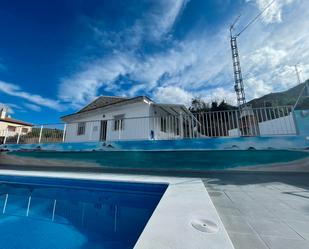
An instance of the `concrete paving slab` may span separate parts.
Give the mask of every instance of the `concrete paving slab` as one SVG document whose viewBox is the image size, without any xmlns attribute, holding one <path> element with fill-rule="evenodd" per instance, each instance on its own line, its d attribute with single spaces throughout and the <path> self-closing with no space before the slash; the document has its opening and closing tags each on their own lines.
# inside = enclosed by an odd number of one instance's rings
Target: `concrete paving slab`
<svg viewBox="0 0 309 249">
<path fill-rule="evenodd" d="M 269 249 L 309 249 L 309 200 L 308 196 L 309 192 L 309 174 L 286 174 L 281 172 L 277 174 L 273 173 L 269 174 L 261 173 L 248 174 L 244 173 L 232 174 L 212 174 L 210 179 L 215 179 L 216 188 L 221 189 L 218 185 L 222 184 L 223 187 L 221 192 L 225 193 L 232 202 L 232 206 L 223 206 L 227 203 L 221 203 L 218 197 L 214 203 L 222 220 L 235 247 L 239 249 L 258 248 L 265 246 Z M 207 180 L 205 183 L 206 188 L 211 187 L 213 181 Z M 239 210 L 240 214 L 234 211 Z M 261 244 L 261 239 L 265 242 Z"/>
<path fill-rule="evenodd" d="M 238 216 L 242 216 L 242 214 L 239 209 L 238 209 L 234 207 L 228 207 L 217 205 L 219 206 L 216 206 L 217 211 L 221 214 L 223 215 Z"/>
<path fill-rule="evenodd" d="M 256 205 L 258 204 L 253 205 L 249 205 L 247 206 L 244 202 L 244 204 L 239 206 L 238 209 L 239 209 L 243 216 L 245 216 L 249 218 L 260 219 L 264 219 L 266 218 L 271 219 L 275 219 L 276 217 L 268 210 L 261 205 Z"/>
<path fill-rule="evenodd" d="M 243 217 L 238 216 L 226 215 L 220 214 L 220 217 L 227 231 L 240 233 L 245 234 L 255 234 L 255 232 L 252 228 Z"/>
<path fill-rule="evenodd" d="M 229 232 L 229 235 L 234 245 L 235 249 L 241 249 L 245 248 L 256 249 L 269 249 L 266 245 L 264 241 L 258 236 L 254 234 L 245 234 L 235 233 Z"/>
<path fill-rule="evenodd" d="M 224 192 L 218 191 L 214 192 L 212 191 L 208 193 L 210 195 L 212 200 L 214 204 L 223 207 L 234 207 L 235 205 L 228 197 Z"/>
<path fill-rule="evenodd" d="M 302 239 L 299 234 L 298 234 L 286 224 L 277 220 L 273 220 L 265 219 L 264 220 L 260 219 L 254 219 L 250 218 L 248 221 L 249 223 L 259 235 L 263 235 L 268 236 L 266 235 L 272 236 L 276 236 L 284 238 L 297 239 Z"/>
<path fill-rule="evenodd" d="M 271 211 L 273 215 L 277 217 L 277 219 L 281 220 L 282 221 L 307 221 L 309 224 L 309 215 L 305 214 L 304 213 L 304 212 L 292 210 L 291 209 L 287 210 L 288 209 L 284 209 L 276 208 L 274 205 L 274 207 Z"/>
<path fill-rule="evenodd" d="M 307 221 L 287 221 L 287 224 L 300 235 L 304 238 L 304 239 L 309 241 L 309 222 Z"/>
<path fill-rule="evenodd" d="M 269 248 L 270 249 L 309 249 L 309 242 L 304 240 L 300 240 L 288 239 L 280 237 L 264 236 L 262 236 L 263 241 L 264 241 Z"/>
</svg>

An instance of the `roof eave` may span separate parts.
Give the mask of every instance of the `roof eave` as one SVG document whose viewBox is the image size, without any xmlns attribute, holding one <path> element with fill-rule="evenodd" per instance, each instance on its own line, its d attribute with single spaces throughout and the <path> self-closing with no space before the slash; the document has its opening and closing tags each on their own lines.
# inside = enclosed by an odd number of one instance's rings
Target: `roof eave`
<svg viewBox="0 0 309 249">
<path fill-rule="evenodd" d="M 113 107 L 119 105 L 125 104 L 125 102 L 132 101 L 132 100 L 136 100 L 140 99 L 142 101 L 146 100 L 150 102 L 150 103 L 154 103 L 149 97 L 145 96 L 139 96 L 129 99 L 125 99 L 125 100 L 114 103 L 104 106 L 92 109 L 87 111 L 79 112 L 78 112 L 71 114 L 60 117 L 60 119 L 64 121 L 68 120 L 67 118 L 73 117 L 72 118 L 76 116 L 77 117 L 81 115 L 90 113 L 96 110 L 100 110 L 100 109 Z"/>
</svg>

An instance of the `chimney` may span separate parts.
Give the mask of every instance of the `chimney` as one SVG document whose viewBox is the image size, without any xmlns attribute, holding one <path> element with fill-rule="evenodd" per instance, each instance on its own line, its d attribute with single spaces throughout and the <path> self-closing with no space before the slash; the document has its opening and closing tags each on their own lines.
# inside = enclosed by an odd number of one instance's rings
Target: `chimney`
<svg viewBox="0 0 309 249">
<path fill-rule="evenodd" d="M 0 118 L 3 119 L 7 117 L 7 107 L 2 105 L 2 107 L 0 104 Z"/>
</svg>

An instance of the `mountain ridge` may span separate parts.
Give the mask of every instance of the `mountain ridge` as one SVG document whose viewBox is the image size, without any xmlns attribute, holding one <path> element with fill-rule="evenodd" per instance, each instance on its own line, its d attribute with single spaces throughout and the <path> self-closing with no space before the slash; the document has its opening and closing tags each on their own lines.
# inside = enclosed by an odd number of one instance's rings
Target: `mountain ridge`
<svg viewBox="0 0 309 249">
<path fill-rule="evenodd" d="M 253 108 L 265 107 L 278 106 L 285 106 L 290 105 L 294 106 L 301 91 L 307 82 L 309 85 L 309 79 L 304 82 L 289 89 L 281 92 L 270 93 L 258 98 L 256 98 L 248 102 L 248 104 L 252 105 Z M 309 95 L 308 97 L 304 97 L 300 99 L 298 104 L 295 109 L 309 109 Z M 303 95 L 306 95 L 306 92 L 304 92 Z"/>
</svg>

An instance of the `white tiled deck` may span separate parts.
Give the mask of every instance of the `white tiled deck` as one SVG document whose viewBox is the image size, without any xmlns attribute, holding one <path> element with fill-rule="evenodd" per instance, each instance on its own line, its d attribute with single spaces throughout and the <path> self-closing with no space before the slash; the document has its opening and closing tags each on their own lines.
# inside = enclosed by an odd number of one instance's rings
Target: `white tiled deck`
<svg viewBox="0 0 309 249">
<path fill-rule="evenodd" d="M 252 173 L 248 174 L 234 173 L 226 174 L 214 174 L 204 180 L 206 187 L 226 229 L 236 249 L 309 249 L 309 174 L 295 174 L 291 173 L 283 174 L 274 174 Z"/>
</svg>

